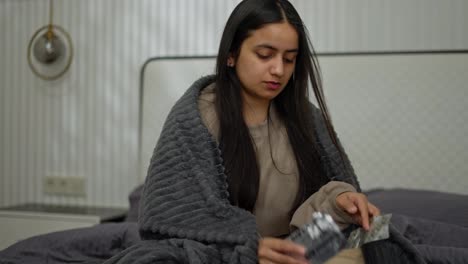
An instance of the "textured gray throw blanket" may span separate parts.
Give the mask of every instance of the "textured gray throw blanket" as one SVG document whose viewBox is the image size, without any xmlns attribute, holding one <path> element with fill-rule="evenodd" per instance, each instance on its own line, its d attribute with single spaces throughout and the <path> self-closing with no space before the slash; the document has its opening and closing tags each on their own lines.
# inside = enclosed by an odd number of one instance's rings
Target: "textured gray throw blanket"
<svg viewBox="0 0 468 264">
<path fill-rule="evenodd" d="M 204 125 L 197 107 L 197 101 L 200 91 L 215 80 L 213 75 L 202 78 L 193 84 L 177 102 L 171 110 L 164 125 L 150 164 L 140 207 L 140 234 L 143 241 L 127 249 L 110 259 L 105 263 L 256 263 L 258 238 L 254 216 L 249 212 L 231 205 L 228 200 L 227 184 L 219 148 L 215 140 Z M 332 143 L 318 110 L 314 108 L 313 118 L 324 172 L 330 179 L 345 181 L 360 189 L 347 157 L 344 165 L 336 148 Z"/>
</svg>

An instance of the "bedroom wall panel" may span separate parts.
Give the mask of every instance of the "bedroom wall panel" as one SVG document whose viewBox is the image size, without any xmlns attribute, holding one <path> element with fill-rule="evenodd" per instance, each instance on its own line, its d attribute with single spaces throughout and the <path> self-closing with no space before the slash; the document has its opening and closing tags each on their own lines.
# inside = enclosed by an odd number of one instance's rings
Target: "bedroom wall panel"
<svg viewBox="0 0 468 264">
<path fill-rule="evenodd" d="M 128 192 L 139 183 L 138 166 L 138 133 L 139 75 L 141 67 L 149 57 L 181 55 L 215 55 L 225 20 L 239 0 L 138 0 L 85 0 L 75 1 L 55 0 L 55 22 L 67 30 L 73 39 L 75 58 L 68 73 L 57 81 L 44 81 L 34 76 L 28 67 L 26 59 L 27 44 L 34 31 L 48 22 L 48 0 L 1 0 L 0 5 L 0 100 L 0 207 L 30 201 L 64 204 L 126 206 Z M 468 49 L 467 21 L 463 16 L 468 10 L 466 1 L 460 0 L 443 1 L 429 0 L 406 1 L 402 0 L 383 1 L 295 0 L 295 5 L 304 17 L 318 52 L 439 49 Z M 43 179 L 49 175 L 85 177 L 87 197 L 52 196 L 43 194 Z"/>
<path fill-rule="evenodd" d="M 464 49 L 468 46 L 468 34 L 465 29 L 468 24 L 465 13 L 468 9 L 468 2 L 461 0 L 438 1 L 434 0 L 417 0 L 413 1 L 399 0 L 357 0 L 353 1 L 339 0 L 321 0 L 317 1 L 296 1 L 307 26 L 310 30 L 312 39 L 317 51 L 324 52 L 374 51 L 415 50 Z"/>
</svg>

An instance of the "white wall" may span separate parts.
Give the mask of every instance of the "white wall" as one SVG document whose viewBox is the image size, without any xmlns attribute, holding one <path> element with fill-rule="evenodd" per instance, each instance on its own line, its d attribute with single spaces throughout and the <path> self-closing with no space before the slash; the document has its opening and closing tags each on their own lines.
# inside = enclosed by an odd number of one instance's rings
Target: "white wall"
<svg viewBox="0 0 468 264">
<path fill-rule="evenodd" d="M 36 30 L 48 22 L 48 0 L 1 0 L 0 5 L 0 171 L 0 206 L 32 201 L 68 204 L 126 206 L 128 192 L 139 183 L 137 152 L 138 132 L 139 70 L 147 58 L 157 56 L 190 55 L 215 55 L 222 29 L 228 15 L 238 1 L 230 0 L 105 0 L 55 1 L 55 22 L 67 30 L 73 39 L 75 58 L 69 72 L 58 81 L 43 81 L 33 75 L 27 65 L 26 50 L 29 39 Z M 341 0 L 296 0 L 295 5 L 304 18 L 317 51 L 322 52 L 468 49 L 468 20 L 463 16 L 468 10 L 468 3 L 463 0 L 438 1 L 434 0 L 351 1 Z M 42 182 L 46 175 L 75 176 L 86 177 L 86 198 L 73 198 L 43 195 Z"/>
</svg>

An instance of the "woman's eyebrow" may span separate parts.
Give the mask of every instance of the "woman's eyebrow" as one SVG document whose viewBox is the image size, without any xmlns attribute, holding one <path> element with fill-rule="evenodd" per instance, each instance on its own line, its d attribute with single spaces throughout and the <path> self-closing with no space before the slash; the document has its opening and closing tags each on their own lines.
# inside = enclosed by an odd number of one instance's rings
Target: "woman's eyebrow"
<svg viewBox="0 0 468 264">
<path fill-rule="evenodd" d="M 278 51 L 278 49 L 268 44 L 258 44 L 260 45 L 256 45 L 255 48 L 265 48 L 270 49 L 276 51 Z M 298 51 L 298 49 L 290 49 L 285 51 L 287 53 L 297 53 Z"/>
</svg>

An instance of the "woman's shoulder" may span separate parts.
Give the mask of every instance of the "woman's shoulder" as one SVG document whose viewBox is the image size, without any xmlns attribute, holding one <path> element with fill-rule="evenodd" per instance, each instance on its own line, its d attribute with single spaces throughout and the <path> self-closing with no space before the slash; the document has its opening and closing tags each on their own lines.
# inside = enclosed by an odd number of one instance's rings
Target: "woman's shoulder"
<svg viewBox="0 0 468 264">
<path fill-rule="evenodd" d="M 200 95 L 198 99 L 199 102 L 205 102 L 207 106 L 208 105 L 214 104 L 215 101 L 216 91 L 215 92 L 216 87 L 215 83 L 211 83 L 205 87 L 200 91 Z"/>
<path fill-rule="evenodd" d="M 215 104 L 216 96 L 216 87 L 215 83 L 211 83 L 200 91 L 200 94 L 197 101 L 198 105 L 198 110 L 200 111 L 200 115 L 204 124 L 208 129 L 211 134 L 212 134 L 216 139 L 219 131 L 219 121 L 217 116 Z"/>
</svg>

